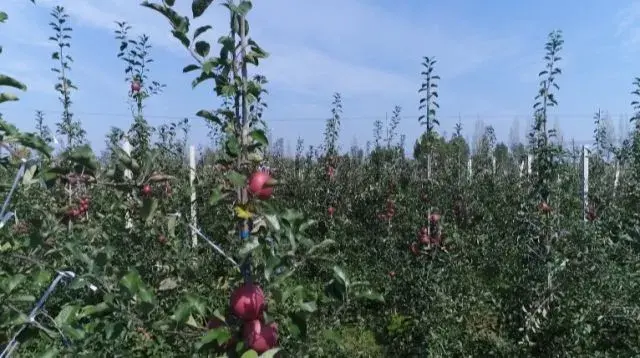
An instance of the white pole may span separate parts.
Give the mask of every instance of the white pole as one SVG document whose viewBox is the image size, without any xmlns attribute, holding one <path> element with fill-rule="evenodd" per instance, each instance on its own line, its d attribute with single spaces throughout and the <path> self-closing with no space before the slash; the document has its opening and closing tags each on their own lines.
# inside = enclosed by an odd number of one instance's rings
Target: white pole
<svg viewBox="0 0 640 358">
<path fill-rule="evenodd" d="M 493 155 L 491 156 L 492 164 L 492 172 L 495 176 L 496 172 L 496 168 L 497 166 L 496 159 L 495 155 Z"/>
<path fill-rule="evenodd" d="M 196 146 L 192 145 L 190 147 L 189 161 L 190 167 L 190 177 L 191 201 L 190 205 L 191 217 L 191 222 L 192 246 L 195 247 L 197 246 L 197 238 L 198 240 L 197 231 L 193 228 L 197 228 L 197 219 L 196 190 L 195 186 L 196 172 L 195 147 Z"/>
<path fill-rule="evenodd" d="M 473 168 L 472 164 L 473 164 L 472 158 L 469 158 L 467 164 L 468 175 L 470 179 L 473 175 Z"/>
<path fill-rule="evenodd" d="M 131 145 L 127 137 L 126 136 L 122 138 L 121 147 L 126 154 L 130 156 L 132 151 Z M 125 218 L 126 222 L 125 226 L 128 230 L 129 229 L 133 228 L 133 221 L 132 221 L 130 212 L 127 211 L 125 214 Z M 129 180 L 133 179 L 133 174 L 130 169 L 125 169 L 124 174 L 125 178 Z"/>
<path fill-rule="evenodd" d="M 532 154 L 528 154 L 527 157 L 527 174 L 530 175 L 532 174 L 532 170 L 533 156 Z"/>
<path fill-rule="evenodd" d="M 619 185 L 620 173 L 620 163 L 618 162 L 616 162 L 615 169 L 614 188 L 615 191 L 617 189 Z"/>
<path fill-rule="evenodd" d="M 587 221 L 588 204 L 589 176 L 589 150 L 587 146 L 583 146 L 582 155 L 582 193 L 583 215 L 583 220 Z"/>
</svg>

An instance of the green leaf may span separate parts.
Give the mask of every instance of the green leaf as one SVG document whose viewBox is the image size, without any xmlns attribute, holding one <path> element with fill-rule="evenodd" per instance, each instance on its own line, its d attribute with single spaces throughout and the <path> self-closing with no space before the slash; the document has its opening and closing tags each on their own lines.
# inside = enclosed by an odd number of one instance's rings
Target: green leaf
<svg viewBox="0 0 640 358">
<path fill-rule="evenodd" d="M 221 313 L 219 309 L 215 309 L 213 313 L 213 316 L 218 319 L 222 322 L 226 322 L 226 320 L 225 316 Z"/>
<path fill-rule="evenodd" d="M 164 4 L 165 4 L 170 7 L 174 6 L 175 4 L 175 0 L 163 0 Z"/>
<path fill-rule="evenodd" d="M 131 295 L 135 295 L 138 291 L 142 284 L 141 279 L 139 275 L 136 271 L 131 271 L 121 278 L 120 283 Z"/>
<path fill-rule="evenodd" d="M 167 219 L 167 231 L 169 236 L 173 238 L 174 236 L 175 238 L 175 231 L 177 224 L 177 217 L 174 215 L 170 215 Z"/>
<path fill-rule="evenodd" d="M 249 254 L 259 247 L 260 247 L 260 243 L 258 239 L 254 237 L 246 242 L 239 251 L 239 255 L 242 259 L 246 258 Z"/>
<path fill-rule="evenodd" d="M 236 157 L 239 155 L 240 151 L 240 144 L 235 136 L 229 136 L 226 141 L 225 144 L 226 154 L 232 157 Z"/>
<path fill-rule="evenodd" d="M 183 68 L 183 73 L 187 73 L 196 70 L 200 68 L 198 65 L 192 64 Z"/>
<path fill-rule="evenodd" d="M 6 93 L 0 93 L 0 103 L 2 103 L 12 101 L 18 101 L 19 99 L 18 97 L 12 94 Z"/>
<path fill-rule="evenodd" d="M 247 154 L 247 159 L 255 163 L 259 164 L 264 161 L 264 156 L 261 149 L 256 149 Z"/>
<path fill-rule="evenodd" d="M 0 11 L 0 23 L 4 23 L 8 18 L 8 16 L 6 12 L 4 12 Z"/>
<path fill-rule="evenodd" d="M 178 38 L 184 43 L 183 39 L 186 39 L 187 44 L 184 46 L 188 47 L 189 40 L 185 37 L 189 29 L 189 19 L 185 17 L 180 16 L 176 11 L 167 6 L 162 5 L 149 2 L 150 1 L 143 1 L 141 6 L 149 8 L 158 12 L 168 19 L 172 26 L 175 31 L 172 31 L 173 35 Z"/>
<path fill-rule="evenodd" d="M 191 313 L 191 305 L 187 303 L 181 303 L 174 312 L 170 318 L 178 323 L 185 323 Z"/>
<path fill-rule="evenodd" d="M 251 138 L 259 144 L 264 147 L 268 146 L 269 142 L 267 136 L 263 130 L 259 129 L 256 129 L 251 132 L 250 133 Z"/>
<path fill-rule="evenodd" d="M 19 135 L 19 131 L 16 126 L 15 126 L 11 124 L 6 121 L 0 119 L 0 131 L 4 132 L 8 136 L 15 136 Z"/>
<path fill-rule="evenodd" d="M 220 187 L 219 186 L 214 188 L 210 196 L 209 201 L 209 205 L 214 206 L 226 197 L 229 195 L 227 193 L 223 193 Z"/>
<path fill-rule="evenodd" d="M 6 86 L 15 88 L 21 90 L 26 91 L 28 87 L 24 84 L 11 77 L 4 75 L 0 75 L 0 86 Z"/>
<path fill-rule="evenodd" d="M 275 270 L 282 262 L 281 258 L 280 257 L 275 255 L 271 255 L 267 260 L 266 265 L 265 263 L 264 273 L 265 279 L 269 281 L 270 280 L 272 275 Z"/>
<path fill-rule="evenodd" d="M 78 306 L 73 305 L 69 305 L 63 307 L 54 320 L 57 325 L 71 324 L 76 321 L 77 315 L 80 309 Z"/>
<path fill-rule="evenodd" d="M 316 302 L 312 301 L 308 301 L 310 302 L 304 302 L 300 303 L 299 307 L 304 311 L 309 313 L 313 313 L 317 311 L 317 306 Z"/>
<path fill-rule="evenodd" d="M 144 198 L 143 200 L 143 204 L 141 212 L 142 219 L 144 220 L 147 225 L 151 223 L 154 215 L 158 207 L 159 203 L 158 199 L 154 198 Z"/>
<path fill-rule="evenodd" d="M 236 92 L 236 88 L 234 85 L 230 84 L 228 85 L 224 85 L 220 87 L 220 94 L 221 96 L 230 98 L 234 96 Z"/>
<path fill-rule="evenodd" d="M 190 294 L 186 297 L 187 303 L 191 306 L 192 310 L 201 315 L 205 315 L 207 312 L 207 306 L 203 299 L 195 295 L 191 294 Z"/>
<path fill-rule="evenodd" d="M 172 278 L 164 278 L 160 283 L 158 290 L 163 291 L 172 290 L 178 287 L 177 281 Z"/>
<path fill-rule="evenodd" d="M 40 137 L 33 133 L 20 133 L 18 141 L 21 145 L 34 150 L 48 158 L 52 157 L 51 156 L 52 148 L 48 146 L 48 144 Z"/>
<path fill-rule="evenodd" d="M 112 154 L 114 153 L 119 164 L 123 166 L 127 169 L 131 171 L 135 175 L 137 175 L 140 168 L 139 164 L 127 153 L 119 146 L 115 145 L 111 145 Z"/>
<path fill-rule="evenodd" d="M 341 283 L 334 279 L 325 287 L 325 293 L 328 297 L 336 299 L 341 300 L 345 299 L 347 291 L 345 285 Z"/>
<path fill-rule="evenodd" d="M 189 48 L 189 47 L 191 43 L 187 36 L 185 32 L 180 31 L 176 30 L 172 30 L 172 35 L 182 43 L 185 47 Z"/>
<path fill-rule="evenodd" d="M 118 339 L 122 334 L 125 331 L 126 327 L 122 322 L 118 322 L 116 323 L 108 323 L 105 328 L 105 337 L 107 340 L 114 339 Z"/>
<path fill-rule="evenodd" d="M 277 216 L 277 215 L 270 214 L 266 214 L 265 216 L 264 214 L 264 218 L 269 225 L 273 231 L 277 232 L 281 230 L 281 227 L 280 222 Z"/>
<path fill-rule="evenodd" d="M 184 323 L 187 325 L 194 328 L 201 328 L 201 324 L 198 323 L 193 316 L 194 315 L 189 315 L 189 316 L 186 322 Z"/>
<path fill-rule="evenodd" d="M 311 255 L 317 251 L 327 247 L 331 246 L 335 244 L 335 241 L 330 239 L 326 239 L 320 243 L 313 246 L 308 250 L 307 255 Z"/>
<path fill-rule="evenodd" d="M 237 10 L 238 15 L 242 16 L 246 16 L 252 8 L 252 4 L 251 1 L 243 0 L 238 4 L 237 8 L 236 12 Z"/>
<path fill-rule="evenodd" d="M 338 266 L 337 265 L 332 268 L 333 272 L 333 277 L 346 287 L 350 286 L 349 285 L 349 281 L 346 275 L 342 269 Z"/>
<path fill-rule="evenodd" d="M 77 316 L 78 319 L 82 319 L 82 318 L 96 315 L 107 312 L 111 310 L 111 308 L 107 303 L 103 302 L 100 303 L 96 305 L 88 305 L 83 307 L 80 311 Z"/>
<path fill-rule="evenodd" d="M 22 178 L 22 184 L 26 186 L 28 186 L 34 183 L 38 182 L 38 180 L 34 180 L 34 177 L 37 170 L 37 165 L 34 164 L 27 169 L 26 169 L 24 174 Z"/>
<path fill-rule="evenodd" d="M 240 357 L 243 358 L 259 358 L 259 356 L 257 352 L 253 350 L 248 350 Z"/>
<path fill-rule="evenodd" d="M 308 332 L 308 326 L 306 318 L 309 314 L 300 312 L 295 312 L 290 314 L 286 322 L 287 329 L 296 337 L 306 336 Z"/>
<path fill-rule="evenodd" d="M 274 358 L 281 350 L 281 348 L 273 348 L 269 350 L 260 355 L 260 358 Z"/>
<path fill-rule="evenodd" d="M 17 274 L 7 277 L 0 282 L 0 286 L 5 293 L 9 294 L 16 289 L 19 285 L 25 281 L 27 277 L 24 275 L 20 274 Z"/>
<path fill-rule="evenodd" d="M 145 286 L 139 274 L 135 271 L 131 271 L 120 279 L 120 285 L 124 287 L 128 291 L 131 296 L 136 296 L 143 302 L 148 303 L 152 303 L 154 300 L 154 296 L 152 292 L 147 288 Z"/>
<path fill-rule="evenodd" d="M 9 300 L 12 302 L 31 303 L 36 301 L 36 297 L 32 295 L 14 295 L 9 297 Z"/>
<path fill-rule="evenodd" d="M 204 58 L 205 57 L 209 54 L 210 50 L 211 47 L 209 43 L 205 41 L 197 41 L 195 44 L 195 50 L 197 54 Z"/>
<path fill-rule="evenodd" d="M 54 358 L 58 356 L 59 352 L 60 351 L 56 348 L 49 348 L 49 349 L 39 356 L 39 358 Z"/>
<path fill-rule="evenodd" d="M 62 168 L 56 167 L 51 167 L 46 169 L 40 173 L 40 176 L 45 183 L 49 186 L 53 185 L 57 179 L 66 174 L 66 170 Z"/>
<path fill-rule="evenodd" d="M 235 171 L 228 171 L 226 175 L 227 180 L 235 187 L 242 187 L 246 184 L 247 178 L 246 176 L 242 174 Z"/>
<path fill-rule="evenodd" d="M 212 29 L 212 26 L 208 25 L 206 25 L 200 27 L 195 30 L 193 37 L 194 40 L 202 34 L 211 29 Z"/>
<path fill-rule="evenodd" d="M 138 292 L 138 296 L 141 301 L 147 303 L 152 303 L 156 300 L 152 291 L 145 287 L 140 287 L 139 291 Z"/>
<path fill-rule="evenodd" d="M 364 299 L 381 303 L 384 303 L 385 301 L 384 297 L 380 294 L 367 289 L 368 290 L 357 292 L 355 293 L 355 297 L 360 299 Z"/>
<path fill-rule="evenodd" d="M 80 166 L 84 169 L 93 172 L 97 171 L 99 164 L 94 154 L 90 145 L 86 144 L 81 146 L 74 149 L 65 156 L 68 160 Z"/>
<path fill-rule="evenodd" d="M 214 342 L 220 345 L 225 344 L 230 338 L 231 340 L 232 335 L 228 327 L 220 327 L 213 329 L 209 330 L 199 341 L 196 345 L 196 349 L 200 350 L 204 346 Z"/>
<path fill-rule="evenodd" d="M 193 0 L 192 5 L 192 14 L 194 19 L 199 17 L 204 14 L 204 13 L 207 9 L 213 2 L 213 0 Z"/>
<path fill-rule="evenodd" d="M 206 110 L 201 110 L 196 113 L 196 116 L 198 116 L 218 125 L 222 125 L 223 123 L 219 116 L 218 116 L 211 112 Z"/>
<path fill-rule="evenodd" d="M 214 59 L 208 59 L 203 63 L 202 68 L 203 73 L 202 76 L 211 76 L 206 78 L 215 78 L 215 76 L 212 72 L 214 68 L 218 65 L 218 62 Z"/>
</svg>

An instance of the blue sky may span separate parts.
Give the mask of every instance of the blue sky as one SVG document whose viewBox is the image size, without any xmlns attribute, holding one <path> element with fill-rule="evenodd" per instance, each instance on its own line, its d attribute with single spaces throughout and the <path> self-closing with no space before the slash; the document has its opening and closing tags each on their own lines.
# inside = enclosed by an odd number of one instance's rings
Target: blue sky
<svg viewBox="0 0 640 358">
<path fill-rule="evenodd" d="M 489 1 L 451 0 L 447 2 L 362 0 L 256 0 L 250 17 L 252 37 L 272 55 L 259 69 L 270 81 L 266 118 L 276 136 L 285 138 L 293 149 L 299 135 L 308 144 L 320 144 L 333 93 L 340 92 L 345 103 L 340 143 L 346 150 L 355 139 L 362 147 L 372 136 L 373 122 L 391 112 L 395 105 L 402 106 L 404 115 L 400 130 L 411 144 L 422 130 L 417 123 L 420 62 L 423 55 L 434 56 L 439 60 L 441 130 L 450 133 L 460 115 L 467 136 L 472 139 L 478 121 L 494 126 L 500 139 L 508 140 L 510 130 L 517 121 L 523 137 L 530 120 L 531 107 L 537 88 L 537 74 L 542 68 L 546 37 L 550 30 L 561 29 L 565 36 L 558 108 L 554 111 L 552 123 L 558 125 L 564 137 L 584 141 L 592 138 L 594 112 L 599 108 L 610 113 L 614 130 L 620 131 L 621 116 L 630 113 L 632 78 L 640 75 L 636 59 L 640 45 L 640 1 Z M 215 108 L 217 101 L 206 86 L 193 90 L 190 85 L 193 76 L 180 72 L 190 61 L 184 50 L 170 35 L 167 21 L 134 0 L 82 0 L 67 7 L 74 30 L 71 54 L 75 60 L 70 77 L 80 89 L 73 96 L 75 117 L 82 121 L 95 148 L 102 150 L 105 134 L 111 126 L 128 127 L 131 121 L 126 100 L 128 84 L 124 82 L 123 65 L 116 57 L 118 42 L 113 38 L 114 22 L 125 20 L 133 26 L 133 32 L 149 34 L 154 45 L 153 78 L 167 85 L 165 93 L 148 101 L 147 118 L 153 125 L 192 116 L 200 108 Z M 51 33 L 48 25 L 51 8 L 66 1 L 38 0 L 36 7 L 26 0 L 2 0 L 2 9 L 9 13 L 9 21 L 0 28 L 0 42 L 4 48 L 0 63 L 0 71 L 23 80 L 30 87 L 19 102 L 4 104 L 1 109 L 6 119 L 25 129 L 33 129 L 35 109 L 43 110 L 50 125 L 59 119 L 61 109 L 53 89 L 55 75 L 50 71 L 52 46 L 47 40 Z M 221 6 L 214 6 L 197 24 L 210 23 L 216 29 L 208 37 L 217 38 L 227 26 L 226 14 Z M 196 117 L 192 122 L 192 144 L 206 144 L 206 126 Z M 191 1 L 177 0 L 179 9 L 189 10 Z"/>
</svg>

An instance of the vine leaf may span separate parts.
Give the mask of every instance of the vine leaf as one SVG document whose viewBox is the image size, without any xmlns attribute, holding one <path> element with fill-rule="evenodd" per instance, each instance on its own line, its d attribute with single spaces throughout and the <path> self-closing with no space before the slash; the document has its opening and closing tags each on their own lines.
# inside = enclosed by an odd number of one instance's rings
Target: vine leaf
<svg viewBox="0 0 640 358">
<path fill-rule="evenodd" d="M 194 19 L 199 17 L 202 16 L 207 9 L 213 2 L 213 0 L 194 0 L 192 3 L 192 14 Z"/>
</svg>

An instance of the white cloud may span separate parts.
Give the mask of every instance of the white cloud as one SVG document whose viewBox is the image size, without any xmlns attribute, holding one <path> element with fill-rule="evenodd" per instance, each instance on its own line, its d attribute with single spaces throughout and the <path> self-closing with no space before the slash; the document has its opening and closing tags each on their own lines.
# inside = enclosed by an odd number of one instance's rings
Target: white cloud
<svg viewBox="0 0 640 358">
<path fill-rule="evenodd" d="M 7 55 L 2 60 L 2 73 L 10 76 L 27 85 L 29 93 L 32 91 L 50 95 L 55 93 L 52 82 L 46 78 L 39 76 L 33 72 L 33 69 L 38 67 L 34 61 L 26 60 L 22 59 L 18 60 L 11 58 L 7 61 Z"/>
<path fill-rule="evenodd" d="M 291 91 L 303 93 L 318 91 L 325 97 L 334 91 L 340 91 L 346 96 L 368 96 L 376 93 L 382 95 L 387 94 L 390 90 L 415 92 L 418 85 L 419 64 L 423 55 L 435 55 L 439 60 L 438 71 L 444 79 L 450 79 L 474 70 L 493 59 L 508 56 L 517 50 L 517 42 L 510 38 L 494 37 L 479 30 L 466 28 L 462 23 L 449 22 L 440 26 L 433 19 L 430 26 L 411 22 L 401 16 L 361 1 L 347 0 L 308 1 L 298 0 L 270 0 L 266 2 L 257 2 L 251 17 L 252 35 L 272 55 L 260 70 L 274 83 L 285 86 Z M 170 34 L 168 25 L 161 15 L 138 5 L 140 1 L 126 0 L 82 0 L 66 6 L 73 22 L 110 32 L 115 29 L 114 21 L 126 20 L 133 26 L 135 31 L 149 34 L 153 43 L 187 60 L 186 52 Z M 224 32 L 228 21 L 222 7 L 216 4 L 204 17 L 202 21 L 214 24 L 214 31 L 208 38 L 215 38 Z M 38 0 L 38 6 L 66 5 L 60 0 Z M 19 7 L 24 7 L 25 0 L 9 0 L 10 13 Z M 190 2 L 178 2 L 178 11 L 189 13 Z"/>
<path fill-rule="evenodd" d="M 624 46 L 630 48 L 637 46 L 640 42 L 640 1 L 633 1 L 630 5 L 619 11 L 616 19 L 617 23 L 616 32 L 617 37 L 622 40 Z"/>
<path fill-rule="evenodd" d="M 345 116 L 380 115 L 397 104 L 406 109 L 407 115 L 415 115 L 417 104 L 417 91 L 420 84 L 420 64 L 424 54 L 438 58 L 437 71 L 442 78 L 442 91 L 453 84 L 455 79 L 520 53 L 524 44 L 513 36 L 489 33 L 487 29 L 470 27 L 464 19 L 447 19 L 431 13 L 426 19 L 413 20 L 402 14 L 377 7 L 364 0 L 269 0 L 254 2 L 255 7 L 250 16 L 252 37 L 272 55 L 260 65 L 259 71 L 268 77 L 271 98 L 278 97 L 279 103 L 270 102 L 269 117 L 277 120 L 278 116 L 312 118 L 328 115 L 332 92 L 341 92 L 345 101 Z M 113 37 L 116 21 L 126 21 L 133 26 L 133 33 L 148 33 L 154 46 L 169 52 L 154 52 L 156 63 L 153 71 L 170 70 L 172 75 L 165 73 L 161 77 L 174 76 L 183 82 L 171 81 L 167 90 L 178 100 L 166 102 L 166 97 L 155 98 L 150 112 L 191 115 L 199 107 L 196 103 L 197 91 L 185 96 L 191 76 L 182 76 L 173 66 L 188 65 L 190 58 L 179 42 L 171 36 L 168 23 L 159 13 L 139 6 L 140 0 L 85 0 L 79 1 L 37 0 L 36 8 L 25 0 L 0 0 L 9 2 L 0 6 L 11 15 L 10 23 L 0 31 L 25 34 L 25 41 L 13 39 L 12 52 L 23 52 L 23 58 L 30 57 L 29 51 L 44 54 L 24 62 L 22 72 L 32 88 L 52 89 L 54 76 L 49 72 L 50 63 L 49 50 L 42 50 L 49 35 L 47 26 L 49 9 L 56 5 L 65 6 L 74 28 L 72 53 L 76 61 L 72 78 L 80 88 L 78 103 L 89 107 L 116 108 L 126 87 L 121 76 L 114 76 L 117 64 L 112 67 L 104 58 L 95 58 L 105 53 L 96 46 L 116 49 L 117 43 L 95 43 L 96 48 L 75 45 L 75 39 L 86 42 L 87 34 L 94 34 L 98 31 Z M 470 89 L 456 91 L 454 95 L 443 99 L 443 110 L 458 111 L 459 102 L 465 102 L 465 111 L 491 110 L 494 105 Z M 218 1 L 192 28 L 209 22 L 215 28 L 205 37 L 213 42 L 227 30 L 228 17 Z M 323 121 L 287 121 L 273 123 L 274 127 L 305 136 L 322 132 Z M 344 122 L 345 136 L 348 140 L 355 134 L 370 133 L 370 119 Z M 413 117 L 401 125 L 409 143 L 419 130 Z M 105 95 L 100 103 L 82 101 L 84 96 L 95 98 L 96 88 Z M 190 13 L 190 1 L 177 1 L 178 11 L 186 14 Z M 100 82 L 103 86 L 89 86 L 90 82 Z M 96 68 L 107 63 L 110 69 Z M 13 63 L 20 63 L 20 58 L 12 58 Z M 6 39 L 0 39 L 0 43 L 8 44 Z"/>
<path fill-rule="evenodd" d="M 7 12 L 9 17 L 6 23 L 0 25 L 0 34 L 12 34 L 1 40 L 6 44 L 6 39 L 14 43 L 31 47 L 39 47 L 52 48 L 53 46 L 47 39 L 49 35 L 45 32 L 40 24 L 34 24 L 33 19 L 28 16 L 32 14 L 35 7 L 31 2 L 24 0 L 4 0 L 2 5 L 0 5 L 0 10 Z"/>
<path fill-rule="evenodd" d="M 417 85 L 414 80 L 388 71 L 380 70 L 363 65 L 349 63 L 345 61 L 341 61 L 322 52 L 308 48 L 293 46 L 274 46 L 273 54 L 269 61 L 265 62 L 263 69 L 271 83 L 287 88 L 293 89 L 302 94 L 322 93 L 328 97 L 332 92 L 337 91 L 347 94 L 372 95 L 383 93 L 388 93 L 391 88 L 394 92 L 406 93 L 415 93 Z"/>
</svg>

